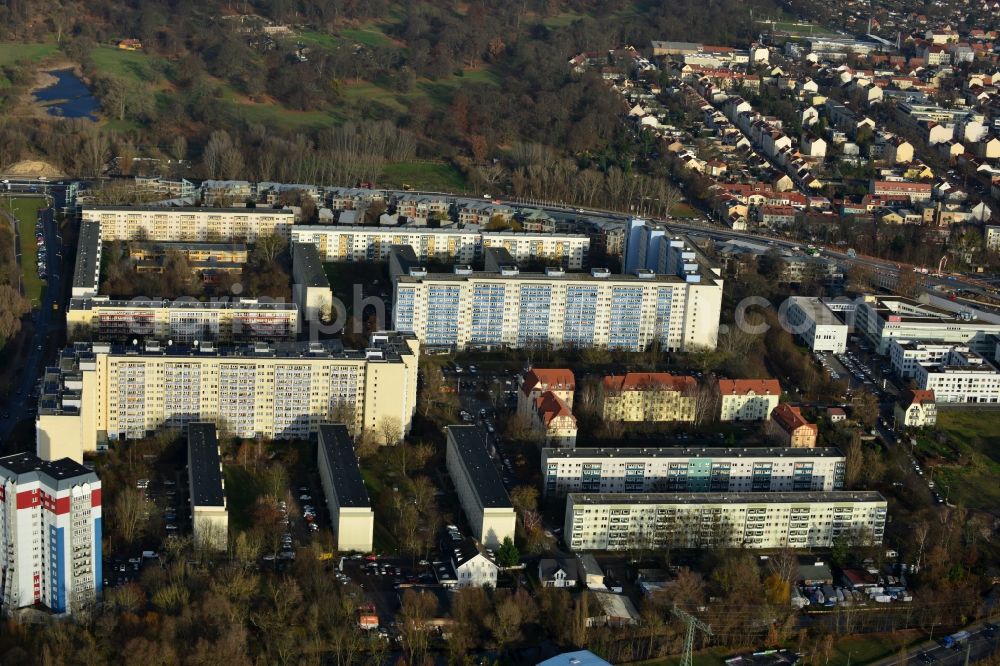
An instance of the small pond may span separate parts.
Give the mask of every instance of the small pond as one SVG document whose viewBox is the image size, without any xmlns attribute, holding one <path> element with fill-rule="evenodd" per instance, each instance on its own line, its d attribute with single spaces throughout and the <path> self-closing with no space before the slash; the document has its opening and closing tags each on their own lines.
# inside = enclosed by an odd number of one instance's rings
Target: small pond
<svg viewBox="0 0 1000 666">
<path fill-rule="evenodd" d="M 75 74 L 71 69 L 48 72 L 58 80 L 51 85 L 33 92 L 35 99 L 44 105 L 50 115 L 68 118 L 86 118 L 97 121 L 95 113 L 99 107 L 99 103 L 88 88 Z"/>
</svg>

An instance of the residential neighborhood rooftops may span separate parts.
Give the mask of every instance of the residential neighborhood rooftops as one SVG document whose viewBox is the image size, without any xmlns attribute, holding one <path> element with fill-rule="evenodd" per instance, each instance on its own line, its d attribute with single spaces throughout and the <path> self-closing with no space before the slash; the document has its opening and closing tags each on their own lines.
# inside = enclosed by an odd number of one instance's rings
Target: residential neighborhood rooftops
<svg viewBox="0 0 1000 666">
<path fill-rule="evenodd" d="M 725 396 L 768 395 L 780 395 L 782 391 L 779 381 L 775 379 L 739 379 L 735 380 L 725 379 L 719 379 L 718 384 L 720 394 Z"/>
<path fill-rule="evenodd" d="M 676 391 L 696 389 L 697 382 L 694 377 L 685 375 L 674 375 L 670 373 L 660 372 L 662 373 L 628 373 L 618 376 L 606 376 L 602 382 L 605 392 L 640 391 L 671 390 Z"/>
<path fill-rule="evenodd" d="M 575 377 L 571 369 L 562 369 L 533 368 L 525 374 L 521 387 L 526 396 L 537 387 L 547 390 L 575 391 Z"/>
<path fill-rule="evenodd" d="M 781 403 L 772 412 L 771 417 L 773 421 L 787 432 L 791 432 L 801 427 L 809 427 L 815 430 L 818 430 L 817 426 L 808 422 L 801 414 L 801 408 L 796 406 L 792 406 L 786 403 Z"/>
</svg>

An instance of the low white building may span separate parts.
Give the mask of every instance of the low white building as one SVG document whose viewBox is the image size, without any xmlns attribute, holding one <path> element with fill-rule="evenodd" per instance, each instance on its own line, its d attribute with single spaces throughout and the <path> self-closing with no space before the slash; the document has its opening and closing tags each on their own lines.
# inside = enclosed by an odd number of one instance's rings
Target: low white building
<svg viewBox="0 0 1000 666">
<path fill-rule="evenodd" d="M 476 540 L 492 548 L 496 548 L 508 537 L 514 540 L 515 534 L 516 514 L 483 438 L 481 429 L 477 426 L 463 426 L 456 425 L 447 427 L 446 465 L 465 515 Z"/>
<path fill-rule="evenodd" d="M 198 547 L 221 551 L 228 550 L 228 515 L 225 488 L 215 424 L 207 422 L 188 423 L 188 471 L 194 542 Z"/>
<path fill-rule="evenodd" d="M 887 509 L 886 499 L 876 492 L 838 492 L 641 494 L 570 494 L 567 498 L 564 527 L 564 541 L 573 550 L 632 550 L 636 549 L 726 547 L 761 548 L 826 548 L 832 545 L 835 538 L 845 537 L 853 543 L 880 544 L 883 538 Z"/>
<path fill-rule="evenodd" d="M 1000 402 L 1000 370 L 980 355 L 973 352 L 964 352 L 953 349 L 939 364 L 921 364 L 917 369 L 914 380 L 919 389 L 934 392 L 937 403 L 983 403 L 992 404 Z"/>
<path fill-rule="evenodd" d="M 846 349 L 848 327 L 821 299 L 813 297 L 790 297 L 788 301 L 786 311 L 787 321 L 795 335 L 813 351 L 823 351 L 842 354 Z"/>
<path fill-rule="evenodd" d="M 319 427 L 317 465 L 334 533 L 337 551 L 371 552 L 373 544 L 374 513 L 358 464 L 357 455 L 347 427 L 342 424 L 324 424 Z"/>
<path fill-rule="evenodd" d="M 720 421 L 766 421 L 779 402 L 782 390 L 777 379 L 757 379 L 735 380 L 721 379 L 716 383 L 720 405 Z"/>
<path fill-rule="evenodd" d="M 456 589 L 475 587 L 496 587 L 499 569 L 491 553 L 473 539 L 466 538 L 460 543 L 454 546 L 451 559 L 456 575 Z"/>
</svg>

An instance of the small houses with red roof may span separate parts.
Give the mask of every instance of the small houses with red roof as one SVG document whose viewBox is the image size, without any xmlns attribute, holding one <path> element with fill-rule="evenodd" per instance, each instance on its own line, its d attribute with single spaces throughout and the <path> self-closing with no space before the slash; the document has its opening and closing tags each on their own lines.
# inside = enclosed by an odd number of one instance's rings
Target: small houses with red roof
<svg viewBox="0 0 1000 666">
<path fill-rule="evenodd" d="M 573 398 L 575 390 L 575 377 L 570 369 L 547 369 L 538 368 L 529 370 L 521 379 L 518 395 L 518 416 L 528 420 L 536 432 L 544 433 L 546 446 L 571 448 L 575 446 L 577 430 L 576 420 L 572 412 Z"/>
<path fill-rule="evenodd" d="M 937 412 L 935 395 L 933 390 L 904 390 L 894 408 L 896 424 L 908 427 L 920 428 L 935 425 Z"/>
<path fill-rule="evenodd" d="M 772 412 L 778 405 L 782 389 L 777 379 L 744 379 L 738 380 L 720 379 L 717 383 L 720 405 L 720 421 L 767 421 Z"/>
<path fill-rule="evenodd" d="M 814 448 L 817 442 L 818 428 L 815 424 L 809 422 L 802 416 L 800 408 L 785 404 L 779 404 L 772 412 L 769 427 L 769 432 L 780 440 L 782 446 L 797 448 Z"/>
<path fill-rule="evenodd" d="M 602 382 L 603 394 L 603 418 L 607 421 L 638 422 L 692 422 L 696 419 L 697 381 L 691 376 L 674 375 L 670 373 L 627 373 L 620 376 L 606 376 Z"/>
</svg>

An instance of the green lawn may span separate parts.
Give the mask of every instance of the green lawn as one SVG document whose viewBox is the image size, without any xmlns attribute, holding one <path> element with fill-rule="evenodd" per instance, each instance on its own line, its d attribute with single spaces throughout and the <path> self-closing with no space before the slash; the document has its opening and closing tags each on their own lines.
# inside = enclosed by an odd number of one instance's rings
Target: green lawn
<svg viewBox="0 0 1000 666">
<path fill-rule="evenodd" d="M 143 82 L 155 82 L 161 78 L 161 74 L 157 71 L 158 59 L 141 51 L 127 51 L 112 47 L 97 47 L 91 51 L 91 57 L 98 70 L 103 73 Z"/>
<path fill-rule="evenodd" d="M 6 43 L 0 43 L 0 65 L 7 65 L 12 64 L 18 61 L 28 61 L 35 62 L 56 52 L 57 48 L 56 44 L 52 43 Z"/>
<path fill-rule="evenodd" d="M 924 462 L 925 473 L 930 474 L 942 493 L 953 503 L 960 503 L 968 507 L 991 510 L 1000 504 L 1000 411 L 969 409 L 947 409 L 938 411 L 937 427 L 931 432 L 917 435 L 917 454 Z M 938 433 L 945 435 L 939 438 Z"/>
<path fill-rule="evenodd" d="M 38 277 L 37 260 L 37 246 L 35 236 L 35 226 L 38 216 L 38 211 L 46 206 L 45 200 L 41 198 L 21 197 L 11 199 L 9 209 L 19 223 L 19 242 L 21 254 L 22 274 L 25 296 L 36 306 L 40 304 L 45 281 Z M 3 205 L 7 209 L 7 201 L 3 200 Z"/>
<path fill-rule="evenodd" d="M 700 217 L 700 213 L 687 203 L 676 204 L 671 210 L 670 213 L 673 217 L 684 218 L 695 218 Z"/>
<path fill-rule="evenodd" d="M 425 190 L 445 192 L 462 192 L 467 191 L 468 184 L 462 174 L 449 164 L 442 164 L 401 162 L 386 165 L 383 171 L 381 185 L 389 187 L 401 187 L 405 184 L 416 190 Z"/>
<path fill-rule="evenodd" d="M 382 30 L 374 26 L 366 28 L 354 29 L 345 29 L 339 32 L 346 38 L 360 44 L 375 47 L 379 47 L 394 46 L 395 44 Z"/>
<path fill-rule="evenodd" d="M 330 127 L 338 122 L 338 115 L 321 111 L 299 111 L 287 109 L 277 104 L 265 104 L 234 102 L 237 114 L 249 122 L 274 125 L 290 130 L 295 130 Z"/>
</svg>

